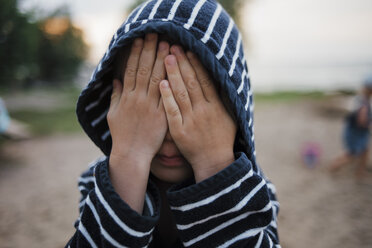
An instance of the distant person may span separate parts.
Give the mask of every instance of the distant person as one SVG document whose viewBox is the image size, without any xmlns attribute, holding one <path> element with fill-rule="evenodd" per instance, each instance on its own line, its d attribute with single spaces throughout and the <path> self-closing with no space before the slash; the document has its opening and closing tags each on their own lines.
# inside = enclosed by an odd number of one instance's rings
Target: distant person
<svg viewBox="0 0 372 248">
<path fill-rule="evenodd" d="M 106 156 L 92 164 L 79 180 L 79 188 L 82 195 L 80 203 L 80 215 L 75 225 L 76 232 L 65 247 L 280 247 L 277 232 L 278 203 L 275 196 L 275 188 L 265 176 L 256 162 L 252 118 L 252 96 L 240 33 L 230 17 L 216 1 L 170 0 L 156 1 L 152 0 L 137 7 L 115 34 L 105 55 L 96 69 L 90 82 L 79 98 L 77 106 L 78 119 L 88 135 Z"/>
<path fill-rule="evenodd" d="M 345 126 L 343 136 L 345 152 L 334 160 L 330 167 L 330 171 L 334 172 L 338 170 L 342 167 L 350 163 L 354 160 L 358 160 L 358 163 L 356 171 L 356 175 L 359 179 L 366 175 L 367 171 L 370 137 L 370 126 L 372 118 L 372 113 L 370 103 L 370 98 L 372 94 L 372 76 L 366 79 L 360 92 L 354 99 L 354 106 L 352 112 L 348 114 L 345 122 Z"/>
</svg>

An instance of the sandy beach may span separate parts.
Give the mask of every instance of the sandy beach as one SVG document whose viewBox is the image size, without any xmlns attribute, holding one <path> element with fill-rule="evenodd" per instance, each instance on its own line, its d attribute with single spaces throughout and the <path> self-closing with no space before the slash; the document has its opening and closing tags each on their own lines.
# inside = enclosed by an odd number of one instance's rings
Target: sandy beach
<svg viewBox="0 0 372 248">
<path fill-rule="evenodd" d="M 278 224 L 282 248 L 334 248 L 338 247 L 349 248 L 355 247 L 364 248 L 372 247 L 372 181 L 370 176 L 359 182 L 354 176 L 355 166 L 351 165 L 334 174 L 328 173 L 327 166 L 334 157 L 342 151 L 341 139 L 343 112 L 337 107 L 346 100 L 332 97 L 320 100 L 310 99 L 279 102 L 261 102 L 256 104 L 255 115 L 255 132 L 258 160 L 267 176 L 274 182 L 281 207 Z M 79 195 L 77 187 L 77 179 L 82 171 L 86 169 L 89 163 L 101 154 L 91 141 L 83 134 L 74 135 L 57 135 L 14 142 L 8 142 L 0 151 L 0 248 L 21 247 L 63 247 L 74 232 L 73 224 L 78 215 L 78 205 Z M 321 151 L 319 163 L 313 168 L 306 166 L 301 159 L 301 149 L 308 141 L 319 146 Z"/>
</svg>

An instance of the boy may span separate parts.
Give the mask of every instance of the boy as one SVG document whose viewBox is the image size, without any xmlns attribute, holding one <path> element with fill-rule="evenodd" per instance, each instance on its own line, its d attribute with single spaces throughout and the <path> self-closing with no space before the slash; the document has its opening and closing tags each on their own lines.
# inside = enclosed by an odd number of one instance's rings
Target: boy
<svg viewBox="0 0 372 248">
<path fill-rule="evenodd" d="M 356 176 L 360 179 L 367 175 L 367 168 L 369 148 L 370 125 L 372 116 L 372 113 L 370 103 L 370 97 L 372 93 L 372 78 L 367 78 L 363 85 L 361 92 L 354 100 L 355 103 L 352 112 L 347 116 L 343 135 L 343 139 L 345 148 L 345 152 L 334 160 L 330 167 L 331 172 L 334 172 L 353 161 L 354 159 L 358 159 L 359 161 L 358 167 L 356 171 Z"/>
<path fill-rule="evenodd" d="M 191 0 L 163 1 L 148 1 L 135 9 L 115 35 L 108 50 L 94 73 L 91 81 L 79 98 L 77 109 L 78 118 L 85 131 L 107 156 L 95 162 L 79 181 L 82 198 L 80 205 L 80 217 L 76 223 L 77 230 L 66 247 L 268 247 L 279 246 L 276 223 L 278 204 L 275 198 L 275 188 L 264 176 L 257 164 L 255 158 L 252 111 L 252 98 L 240 34 L 230 17 L 215 1 Z"/>
</svg>

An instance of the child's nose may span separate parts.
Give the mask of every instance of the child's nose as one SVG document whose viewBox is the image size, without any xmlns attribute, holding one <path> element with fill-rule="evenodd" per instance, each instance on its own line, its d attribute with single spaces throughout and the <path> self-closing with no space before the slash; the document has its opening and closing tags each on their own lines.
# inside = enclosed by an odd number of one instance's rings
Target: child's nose
<svg viewBox="0 0 372 248">
<path fill-rule="evenodd" d="M 165 138 L 166 141 L 173 142 L 173 139 L 170 133 L 169 129 L 168 128 Z"/>
</svg>

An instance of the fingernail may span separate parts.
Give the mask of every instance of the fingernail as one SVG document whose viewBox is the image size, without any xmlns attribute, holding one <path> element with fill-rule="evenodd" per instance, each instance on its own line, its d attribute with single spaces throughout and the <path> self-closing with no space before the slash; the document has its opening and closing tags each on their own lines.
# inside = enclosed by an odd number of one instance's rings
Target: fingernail
<svg viewBox="0 0 372 248">
<path fill-rule="evenodd" d="M 147 34 L 146 34 L 145 38 L 147 41 L 151 41 L 156 39 L 157 38 L 157 34 L 155 33 L 149 33 Z"/>
<path fill-rule="evenodd" d="M 175 65 L 176 64 L 176 60 L 175 56 L 171 55 L 168 55 L 166 58 L 166 63 L 169 65 Z"/>
<path fill-rule="evenodd" d="M 142 39 L 140 38 L 136 38 L 134 42 L 135 47 L 136 46 L 138 46 L 142 45 Z"/>
<path fill-rule="evenodd" d="M 174 54 L 180 54 L 182 50 L 182 48 L 176 45 L 174 45 L 173 47 L 172 45 L 172 50 Z"/>
<path fill-rule="evenodd" d="M 167 80 L 163 80 L 162 82 L 161 80 L 160 86 L 165 89 L 169 87 L 169 84 Z"/>
<path fill-rule="evenodd" d="M 186 55 L 189 59 L 193 58 L 193 53 L 191 51 L 187 51 L 186 54 Z"/>
<path fill-rule="evenodd" d="M 168 48 L 168 44 L 165 42 L 160 42 L 159 45 L 159 49 L 160 51 L 164 51 Z"/>
</svg>

